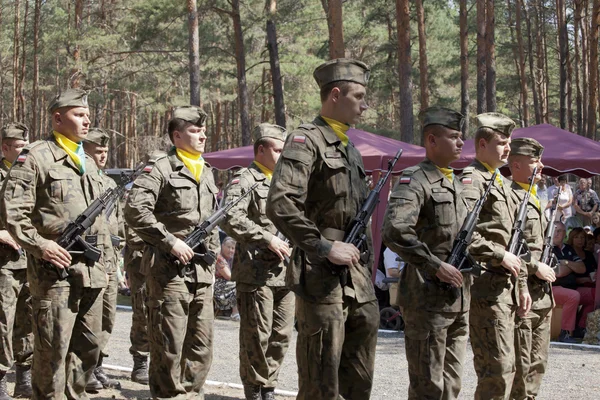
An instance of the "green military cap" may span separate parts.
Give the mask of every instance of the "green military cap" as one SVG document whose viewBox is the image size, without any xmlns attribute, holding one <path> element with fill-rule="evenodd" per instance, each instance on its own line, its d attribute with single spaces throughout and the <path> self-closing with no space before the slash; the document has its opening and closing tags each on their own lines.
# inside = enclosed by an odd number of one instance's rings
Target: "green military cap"
<svg viewBox="0 0 600 400">
<path fill-rule="evenodd" d="M 99 128 L 91 128 L 88 133 L 84 139 L 84 143 L 90 143 L 98 145 L 102 147 L 107 147 L 109 143 L 110 139 L 110 134 L 106 130 Z"/>
<path fill-rule="evenodd" d="M 254 143 L 261 139 L 266 138 L 271 138 L 280 140 L 285 141 L 287 134 L 287 130 L 280 126 L 268 123 L 262 123 L 255 127 L 253 131 L 252 136 Z"/>
<path fill-rule="evenodd" d="M 537 158 L 541 158 L 544 148 L 537 140 L 530 138 L 516 138 L 512 140 L 510 145 L 511 149 L 511 155 L 522 155 Z"/>
<path fill-rule="evenodd" d="M 477 129 L 485 127 L 485 128 L 489 128 L 502 134 L 509 138 L 516 124 L 512 119 L 500 113 L 491 112 L 489 113 L 483 113 L 476 116 L 477 124 Z"/>
<path fill-rule="evenodd" d="M 68 89 L 61 93 L 56 95 L 49 105 L 48 110 L 51 114 L 55 111 L 60 108 L 67 107 L 88 107 L 88 92 L 81 89 L 74 88 L 76 89 Z"/>
<path fill-rule="evenodd" d="M 21 140 L 28 141 L 29 131 L 26 125 L 16 122 L 12 122 L 14 123 L 9 123 L 2 128 L 1 137 L 3 139 L 17 139 Z"/>
<path fill-rule="evenodd" d="M 360 61 L 352 59 L 339 58 L 331 60 L 322 64 L 315 69 L 313 76 L 320 88 L 329 83 L 340 81 L 348 81 L 357 83 L 366 86 L 370 76 L 370 69 L 366 64 Z"/>
<path fill-rule="evenodd" d="M 173 118 L 177 118 L 191 123 L 197 126 L 202 127 L 206 126 L 207 115 L 199 106 L 188 106 L 175 107 L 173 114 Z"/>
<path fill-rule="evenodd" d="M 445 107 L 432 106 L 420 112 L 419 117 L 423 128 L 429 125 L 441 125 L 457 131 L 461 130 L 464 123 L 464 116 L 460 113 Z"/>
</svg>

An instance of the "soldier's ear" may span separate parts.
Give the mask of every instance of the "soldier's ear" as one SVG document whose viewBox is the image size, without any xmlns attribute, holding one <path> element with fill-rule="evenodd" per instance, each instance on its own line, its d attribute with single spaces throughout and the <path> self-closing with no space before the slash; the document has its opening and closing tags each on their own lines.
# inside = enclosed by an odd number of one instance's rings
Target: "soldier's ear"
<svg viewBox="0 0 600 400">
<path fill-rule="evenodd" d="M 329 95 L 332 100 L 333 101 L 337 103 L 341 94 L 341 92 L 340 88 L 336 87 L 335 87 L 331 90 L 330 95 Z"/>
<path fill-rule="evenodd" d="M 57 111 L 56 110 L 52 116 L 52 120 L 57 124 L 61 124 L 62 122 L 62 114 L 59 112 Z"/>
</svg>

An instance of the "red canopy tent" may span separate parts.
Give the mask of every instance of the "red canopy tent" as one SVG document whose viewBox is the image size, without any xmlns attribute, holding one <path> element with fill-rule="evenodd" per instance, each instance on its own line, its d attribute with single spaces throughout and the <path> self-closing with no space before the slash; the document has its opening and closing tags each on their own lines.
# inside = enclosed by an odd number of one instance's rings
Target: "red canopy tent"
<svg viewBox="0 0 600 400">
<path fill-rule="evenodd" d="M 353 143 L 360 152 L 367 172 L 371 174 L 374 182 L 378 180 L 382 170 L 387 170 L 388 161 L 394 157 L 399 148 L 403 148 L 403 153 L 393 170 L 398 172 L 408 167 L 415 165 L 425 158 L 425 149 L 417 145 L 409 144 L 389 138 L 364 131 L 351 128 L 347 133 Z M 203 158 L 216 168 L 222 170 L 245 167 L 251 163 L 254 157 L 252 145 L 243 147 L 204 154 Z M 381 231 L 390 185 L 389 180 L 380 195 L 380 203 L 377 208 L 372 219 L 372 229 L 375 253 L 375 260 L 374 269 L 378 265 L 381 242 Z"/>
</svg>

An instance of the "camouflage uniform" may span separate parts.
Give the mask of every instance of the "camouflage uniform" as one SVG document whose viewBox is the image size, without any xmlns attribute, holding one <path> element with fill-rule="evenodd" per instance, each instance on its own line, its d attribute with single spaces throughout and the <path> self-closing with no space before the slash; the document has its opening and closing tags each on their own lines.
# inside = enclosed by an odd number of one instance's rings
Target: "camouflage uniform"
<svg viewBox="0 0 600 400">
<path fill-rule="evenodd" d="M 462 288 L 446 288 L 436 276 L 440 264 L 447 259 L 451 251 L 453 242 L 467 214 L 467 204 L 462 196 L 463 186 L 456 177 L 450 182 L 432 161 L 427 159 L 413 167 L 405 169 L 401 178 L 392 191 L 384 219 L 382 238 L 385 244 L 406 262 L 399 281 L 398 300 L 405 322 L 405 339 L 406 355 L 409 365 L 409 399 L 454 399 L 459 395 L 468 333 L 468 313 L 470 302 L 470 280 L 465 277 Z M 422 113 L 424 127 L 432 123 L 446 126 L 451 129 L 460 130 L 463 115 L 447 109 L 431 108 Z"/>
<path fill-rule="evenodd" d="M 146 292 L 145 277 L 141 272 L 142 251 L 144 247 L 144 243 L 129 226 L 126 229 L 126 245 L 124 255 L 124 264 L 128 279 L 131 292 L 132 312 L 132 321 L 130 333 L 131 346 L 129 350 L 134 357 L 140 357 L 147 358 L 149 354 L 147 324 L 147 314 L 145 305 L 146 297 Z"/>
<path fill-rule="evenodd" d="M 236 282 L 237 301 L 241 319 L 240 324 L 240 376 L 244 385 L 260 386 L 267 390 L 273 389 L 276 385 L 280 368 L 291 338 L 294 319 L 294 295 L 285 285 L 284 279 L 286 267 L 277 254 L 268 248 L 271 241 L 277 230 L 273 224 L 266 216 L 266 201 L 271 181 L 254 161 L 247 169 L 242 169 L 236 173 L 226 193 L 225 202 L 236 200 L 256 183 L 260 185 L 232 209 L 222 227 L 226 233 L 237 241 L 231 279 Z M 254 131 L 254 141 L 268 137 L 283 141 L 285 137 L 285 129 L 268 124 L 261 124 Z"/>
<path fill-rule="evenodd" d="M 6 219 L 8 230 L 28 254 L 27 276 L 32 296 L 34 339 L 34 351 L 32 371 L 33 398 L 63 397 L 72 398 L 85 397 L 84 389 L 96 365 L 100 351 L 99 338 L 102 326 L 102 291 L 107 282 L 103 256 L 98 263 L 89 262 L 81 256 L 73 256 L 72 265 L 68 268 L 69 276 L 66 280 L 58 280 L 54 268 L 49 268 L 42 260 L 43 249 L 47 242 L 57 239 L 69 222 L 74 221 L 102 192 L 102 183 L 95 164 L 91 158 L 85 157 L 85 172 L 81 173 L 79 167 L 72 159 L 56 142 L 54 136 L 46 140 L 36 142 L 25 148 L 11 169 L 3 187 L 2 217 Z M 110 235 L 102 217 L 97 219 L 84 239 L 89 242 L 96 242 L 101 251 L 110 247 Z M 87 106 L 86 93 L 75 88 L 64 92 L 54 100 L 54 106 L 66 107 Z M 51 113 L 56 109 L 50 106 Z"/>
<path fill-rule="evenodd" d="M 371 256 L 368 263 L 356 264 L 349 269 L 347 286 L 342 287 L 339 276 L 333 274 L 327 258 L 334 240 L 343 241 L 344 232 L 357 214 L 368 193 L 365 171 L 360 153 L 350 141 L 345 147 L 333 130 L 322 118 L 318 117 L 310 124 L 303 124 L 289 135 L 274 172 L 267 201 L 267 216 L 295 247 L 286 274 L 286 284 L 296 293 L 296 315 L 298 326 L 298 339 L 296 353 L 299 377 L 299 399 L 369 399 L 372 386 L 379 314 L 371 278 Z M 361 63 L 333 60 L 316 69 L 315 74 L 319 86 L 323 84 L 321 73 L 337 72 L 341 80 L 348 80 L 354 75 L 354 81 L 366 85 L 367 66 Z M 368 251 L 372 250 L 369 227 L 366 232 L 369 236 Z"/>
<path fill-rule="evenodd" d="M 189 381 L 192 393 L 202 393 L 202 389 L 212 362 L 213 310 L 212 285 L 215 265 L 203 265 L 195 261 L 182 269 L 183 278 L 179 276 L 180 268 L 172 261 L 170 253 L 177 239 L 184 239 L 199 224 L 211 215 L 216 206 L 216 195 L 218 191 L 209 164 L 205 166 L 198 182 L 176 153 L 173 147 L 168 153 L 158 152 L 151 156 L 142 175 L 137 178 L 129 195 L 125 209 L 125 220 L 148 245 L 144 249 L 142 264 L 147 286 L 148 330 L 150 349 L 149 385 L 152 396 L 158 398 L 169 398 L 186 395 L 184 382 Z M 208 249 L 216 253 L 219 248 L 218 233 L 214 229 L 209 239 Z M 189 107 L 183 109 L 196 110 L 205 116 L 199 108 Z M 174 117 L 179 118 L 179 109 L 175 109 Z"/>
<path fill-rule="evenodd" d="M 526 399 L 534 399 L 538 394 L 547 364 L 550 339 L 550 326 L 552 309 L 554 305 L 553 293 L 545 294 L 540 280 L 534 275 L 537 271 L 543 245 L 543 240 L 547 222 L 544 212 L 545 204 L 537 205 L 531 197 L 528 204 L 526 229 L 524 235 L 531 254 L 531 261 L 526 263 L 528 274 L 528 287 L 532 300 L 531 311 L 524 317 L 516 317 L 515 347 L 516 351 L 516 372 L 510 397 L 517 400 Z M 511 145 L 511 154 L 535 155 L 540 158 L 543 148 L 538 142 L 528 138 L 514 139 Z M 520 205 L 526 193 L 522 187 L 513 181 L 512 188 L 512 197 L 515 204 Z M 533 153 L 530 147 L 534 148 Z"/>
</svg>

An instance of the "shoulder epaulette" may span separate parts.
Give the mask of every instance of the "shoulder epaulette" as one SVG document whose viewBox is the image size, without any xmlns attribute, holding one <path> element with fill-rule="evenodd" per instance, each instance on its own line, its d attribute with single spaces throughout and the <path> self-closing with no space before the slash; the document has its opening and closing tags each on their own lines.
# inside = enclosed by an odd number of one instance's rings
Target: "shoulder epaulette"
<svg viewBox="0 0 600 400">
<path fill-rule="evenodd" d="M 151 172 L 154 167 L 154 166 L 159 160 L 167 157 L 167 153 L 162 151 L 153 151 L 149 156 L 143 171 L 148 173 Z"/>
<path fill-rule="evenodd" d="M 464 168 L 460 177 L 460 180 L 462 184 L 468 185 L 473 183 L 473 180 L 472 176 L 475 169 L 471 166 L 469 166 Z"/>
<path fill-rule="evenodd" d="M 414 166 L 404 169 L 402 173 L 403 176 L 411 176 L 420 169 L 420 166 L 416 165 L 417 166 Z"/>
<path fill-rule="evenodd" d="M 301 124 L 298 128 L 298 129 L 315 130 L 319 128 L 315 125 L 311 123 L 303 123 L 305 124 Z"/>
<path fill-rule="evenodd" d="M 467 166 L 469 167 L 465 167 L 462 172 L 462 175 L 468 174 L 472 174 L 474 171 L 474 167 L 472 166 Z"/>
<path fill-rule="evenodd" d="M 43 144 L 45 141 L 40 140 L 29 144 L 23 148 L 21 152 L 15 161 L 15 163 L 23 163 L 26 159 L 31 150 Z"/>
</svg>

